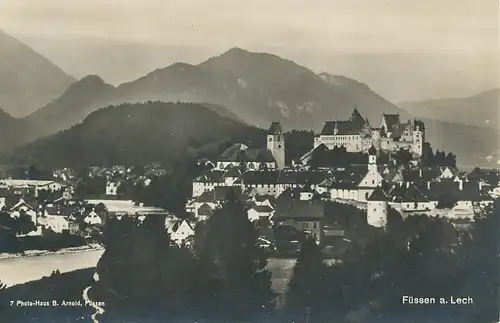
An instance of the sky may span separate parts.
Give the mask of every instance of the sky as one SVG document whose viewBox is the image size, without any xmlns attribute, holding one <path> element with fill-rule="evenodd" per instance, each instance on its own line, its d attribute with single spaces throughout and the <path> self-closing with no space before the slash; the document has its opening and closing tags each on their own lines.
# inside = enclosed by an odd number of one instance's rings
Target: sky
<svg viewBox="0 0 500 323">
<path fill-rule="evenodd" d="M 255 51 L 268 51 L 273 48 L 281 55 L 296 59 L 303 59 L 302 63 L 318 72 L 330 68 L 339 68 L 327 60 L 328 55 L 436 55 L 463 56 L 475 66 L 484 64 L 485 57 L 500 56 L 499 29 L 500 5 L 499 0 L 256 0 L 248 1 L 226 0 L 44 0 L 0 0 L 0 29 L 28 43 L 57 63 L 68 66 L 70 60 L 61 53 L 61 48 L 70 51 L 68 39 L 72 39 L 74 48 L 78 46 L 75 41 L 93 43 L 93 49 L 104 43 L 109 47 L 111 43 L 141 44 L 147 48 L 184 48 L 174 55 L 175 59 L 200 60 L 203 55 L 195 52 L 202 48 L 204 55 L 219 53 L 232 47 L 240 47 Z M 99 67 L 92 66 L 98 58 L 84 58 L 80 52 L 82 63 L 79 71 L 72 73 L 100 72 Z M 123 81 L 127 72 L 108 72 L 110 78 L 115 82 Z M 489 62 L 484 70 L 498 68 L 497 60 Z M 150 66 L 144 62 L 142 69 L 129 74 L 134 77 Z M 116 66 L 115 70 L 123 70 L 126 66 Z M 481 70 L 473 73 L 480 75 L 485 73 Z M 137 60 L 148 60 L 146 56 Z"/>
</svg>

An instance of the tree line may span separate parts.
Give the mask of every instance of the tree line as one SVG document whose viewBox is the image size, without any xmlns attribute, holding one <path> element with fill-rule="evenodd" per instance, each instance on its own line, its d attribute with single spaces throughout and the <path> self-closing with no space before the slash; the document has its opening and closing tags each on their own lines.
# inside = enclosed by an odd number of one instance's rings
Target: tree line
<svg viewBox="0 0 500 323">
<path fill-rule="evenodd" d="M 207 220 L 196 226 L 195 242 L 192 249 L 180 247 L 173 244 L 164 229 L 164 219 L 160 217 L 148 217 L 142 224 L 131 218 L 109 221 L 104 234 L 106 250 L 97 267 L 100 279 L 93 289 L 95 298 L 106 302 L 107 308 L 102 322 L 113 322 L 127 319 L 147 322 L 197 320 L 208 322 L 328 322 L 334 319 L 340 322 L 494 322 L 498 319 L 498 233 L 499 203 L 479 214 L 468 231 L 460 232 L 444 219 L 413 216 L 404 220 L 399 216 L 392 217 L 385 230 L 374 229 L 369 241 L 352 241 L 338 263 L 333 265 L 326 263 L 320 247 L 310 237 L 303 241 L 284 300 L 283 307 L 276 308 L 277 295 L 271 287 L 271 274 L 267 268 L 267 255 L 257 246 L 258 230 L 247 218 L 245 206 L 237 199 L 230 199 Z M 432 297 L 438 303 L 424 306 L 405 305 L 402 299 L 404 295 L 415 297 Z M 452 297 L 472 297 L 473 304 L 459 306 L 450 304 Z M 442 298 L 449 304 L 440 304 Z"/>
</svg>

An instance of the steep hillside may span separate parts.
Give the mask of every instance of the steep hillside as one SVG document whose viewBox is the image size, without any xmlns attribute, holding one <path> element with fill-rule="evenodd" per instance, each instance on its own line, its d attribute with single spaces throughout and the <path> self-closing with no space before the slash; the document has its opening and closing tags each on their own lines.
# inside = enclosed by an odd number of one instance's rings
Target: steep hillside
<svg viewBox="0 0 500 323">
<path fill-rule="evenodd" d="M 58 67 L 19 41 L 0 30 L 0 106 L 9 114 L 15 117 L 20 117 L 25 116 L 55 99 L 63 93 L 65 89 L 76 80 L 66 74 Z"/>
<path fill-rule="evenodd" d="M 127 104 L 105 108 L 91 114 L 81 123 L 57 134 L 36 141 L 15 150 L 8 160 L 11 163 L 35 164 L 50 167 L 76 167 L 84 165 L 145 164 L 157 161 L 167 165 L 181 162 L 190 157 L 210 156 L 227 147 L 227 142 L 243 142 L 261 146 L 265 144 L 265 132 L 260 129 L 242 124 L 229 118 L 223 117 L 203 105 L 186 103 L 169 103 L 151 102 L 143 104 Z"/>
<path fill-rule="evenodd" d="M 440 120 L 450 122 L 500 129 L 500 89 L 494 89 L 476 95 L 471 97 L 461 98 L 451 98 L 401 103 L 399 106 L 416 116 Z"/>
<path fill-rule="evenodd" d="M 427 140 L 431 142 L 433 148 L 453 152 L 458 156 L 457 160 L 458 164 L 464 167 L 473 168 L 474 166 L 489 167 L 498 167 L 497 161 L 500 161 L 500 131 L 488 128 L 476 126 L 466 125 L 423 118 L 426 125 L 426 132 Z"/>
<path fill-rule="evenodd" d="M 319 128 L 325 119 L 340 118 L 347 118 L 355 105 L 368 119 L 379 121 L 381 111 L 392 112 L 400 111 L 396 106 L 384 100 L 379 99 L 359 101 L 354 97 L 356 90 L 352 89 L 351 93 L 337 93 L 315 73 L 295 63 L 270 54 L 252 53 L 238 48 L 234 48 L 219 56 L 214 57 L 196 66 L 187 64 L 178 63 L 166 68 L 157 70 L 133 82 L 118 86 L 116 99 L 127 101 L 150 99 L 154 100 L 208 102 L 224 106 L 249 123 L 264 127 L 274 120 L 280 120 L 286 128 Z"/>
<path fill-rule="evenodd" d="M 114 87 L 105 83 L 99 76 L 91 75 L 83 78 L 69 87 L 59 98 L 50 103 L 23 119 L 22 122 L 26 130 L 26 133 L 23 139 L 24 142 L 50 135 L 65 129 L 82 121 L 92 112 L 106 106 L 113 94 Z"/>
</svg>

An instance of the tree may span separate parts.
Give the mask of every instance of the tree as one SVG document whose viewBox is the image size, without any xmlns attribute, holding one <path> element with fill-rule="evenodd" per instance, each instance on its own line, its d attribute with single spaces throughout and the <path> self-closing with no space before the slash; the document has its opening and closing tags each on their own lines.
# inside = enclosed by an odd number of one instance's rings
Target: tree
<svg viewBox="0 0 500 323">
<path fill-rule="evenodd" d="M 500 215 L 500 200 L 497 199 L 493 206 L 487 208 L 477 214 L 469 234 L 466 235 L 459 252 L 462 259 L 463 278 L 466 284 L 465 289 L 461 294 L 473 297 L 474 303 L 466 307 L 467 316 L 476 322 L 498 322 L 499 318 L 498 312 L 499 296 L 499 258 L 500 252 L 498 230 L 500 223 L 499 219 Z"/>
<path fill-rule="evenodd" d="M 19 216 L 13 219 L 11 229 L 18 235 L 24 235 L 36 230 L 36 225 L 32 220 L 31 216 L 30 216 L 23 211 L 21 211 Z"/>
<path fill-rule="evenodd" d="M 98 264 L 97 269 L 100 278 L 97 287 L 99 297 L 106 302 L 108 314 L 110 321 L 124 319 L 143 321 L 168 316 L 173 318 L 189 311 L 190 305 L 188 294 L 190 283 L 192 279 L 191 271 L 195 263 L 190 250 L 173 246 L 169 237 L 164 228 L 164 216 L 148 216 L 142 224 L 129 217 L 124 217 L 120 220 L 112 219 L 107 222 L 104 233 L 104 242 L 106 249 Z"/>
<path fill-rule="evenodd" d="M 289 283 L 286 295 L 286 304 L 287 312 L 295 313 L 298 315 L 305 315 L 307 310 L 316 313 L 324 311 L 328 306 L 330 302 L 327 291 L 335 286 L 325 286 L 326 265 L 324 264 L 323 257 L 321 250 L 312 236 L 308 236 L 304 241 L 302 245 L 295 265 L 293 271 L 292 277 Z"/>
<path fill-rule="evenodd" d="M 263 315 L 272 310 L 274 297 L 271 287 L 270 273 L 266 269 L 267 262 L 265 251 L 258 246 L 258 230 L 248 218 L 244 204 L 236 198 L 234 194 L 230 194 L 226 203 L 216 210 L 204 226 L 200 227 L 195 238 L 195 248 L 198 261 L 196 287 L 194 297 L 197 301 L 197 306 L 204 317 L 211 317 L 221 320 L 227 319 L 233 321 Z"/>
</svg>

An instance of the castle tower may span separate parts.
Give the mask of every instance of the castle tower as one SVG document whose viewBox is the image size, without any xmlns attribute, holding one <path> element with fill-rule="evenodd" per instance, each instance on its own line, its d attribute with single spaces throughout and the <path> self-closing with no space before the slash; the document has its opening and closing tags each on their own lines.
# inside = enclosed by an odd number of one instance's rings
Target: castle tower
<svg viewBox="0 0 500 323">
<path fill-rule="evenodd" d="M 389 200 L 387 196 L 381 188 L 377 187 L 370 196 L 367 201 L 367 223 L 372 226 L 381 228 L 387 226 L 388 202 Z"/>
<path fill-rule="evenodd" d="M 285 136 L 282 128 L 280 122 L 273 122 L 270 127 L 268 131 L 267 138 L 267 149 L 270 150 L 276 161 L 278 171 L 285 168 Z"/>
</svg>

